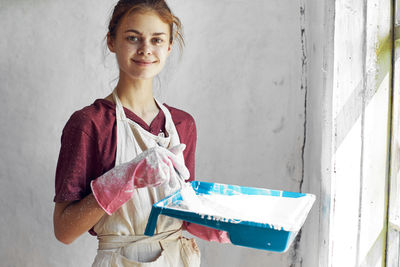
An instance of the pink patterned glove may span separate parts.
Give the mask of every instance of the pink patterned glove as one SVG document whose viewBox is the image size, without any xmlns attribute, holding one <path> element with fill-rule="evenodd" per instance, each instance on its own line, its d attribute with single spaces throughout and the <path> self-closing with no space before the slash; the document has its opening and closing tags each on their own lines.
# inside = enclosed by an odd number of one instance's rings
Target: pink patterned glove
<svg viewBox="0 0 400 267">
<path fill-rule="evenodd" d="M 173 153 L 167 149 L 156 146 L 145 151 L 129 162 L 119 165 L 115 167 L 91 182 L 91 186 L 93 194 L 99 205 L 104 209 L 106 213 L 110 215 L 123 205 L 127 201 L 132 197 L 134 189 L 150 186 L 157 186 L 169 181 L 176 171 L 185 179 L 189 179 L 189 172 L 183 162 Z M 184 143 L 177 146 L 170 149 L 181 153 L 185 148 Z"/>
<path fill-rule="evenodd" d="M 219 230 L 212 228 L 211 228 L 197 224 L 185 222 L 184 226 L 189 233 L 202 239 L 208 241 L 215 241 L 221 243 L 231 243 L 228 233 L 225 231 Z"/>
</svg>

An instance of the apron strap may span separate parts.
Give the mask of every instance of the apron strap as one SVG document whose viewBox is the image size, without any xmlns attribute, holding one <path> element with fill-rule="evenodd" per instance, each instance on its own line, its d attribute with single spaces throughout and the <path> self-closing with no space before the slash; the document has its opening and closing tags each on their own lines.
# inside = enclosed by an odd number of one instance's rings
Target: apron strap
<svg viewBox="0 0 400 267">
<path fill-rule="evenodd" d="M 126 118 L 125 112 L 124 112 L 122 104 L 117 94 L 116 90 L 113 90 L 113 97 L 114 101 L 116 104 L 116 118 L 119 120 L 125 120 Z"/>
</svg>

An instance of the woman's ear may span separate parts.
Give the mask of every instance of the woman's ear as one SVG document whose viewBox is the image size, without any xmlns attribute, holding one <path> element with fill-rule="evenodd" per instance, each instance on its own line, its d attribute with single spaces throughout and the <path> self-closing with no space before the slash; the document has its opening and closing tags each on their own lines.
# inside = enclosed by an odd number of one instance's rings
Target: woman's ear
<svg viewBox="0 0 400 267">
<path fill-rule="evenodd" d="M 113 39 L 108 31 L 107 36 L 107 45 L 110 51 L 114 53 L 115 53 L 115 49 L 114 44 L 115 43 L 114 38 Z"/>
<path fill-rule="evenodd" d="M 170 41 L 168 48 L 168 55 L 171 53 L 172 49 L 172 47 L 173 43 L 171 42 Z"/>
</svg>

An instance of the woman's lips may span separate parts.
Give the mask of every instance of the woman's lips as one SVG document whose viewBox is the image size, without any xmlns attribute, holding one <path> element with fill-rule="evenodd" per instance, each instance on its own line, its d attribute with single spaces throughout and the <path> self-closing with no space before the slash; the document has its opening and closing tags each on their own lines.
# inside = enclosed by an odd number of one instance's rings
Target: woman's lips
<svg viewBox="0 0 400 267">
<path fill-rule="evenodd" d="M 137 65 L 144 66 L 149 66 L 153 64 L 154 63 L 156 62 L 154 61 L 145 61 L 137 60 L 133 60 Z"/>
</svg>

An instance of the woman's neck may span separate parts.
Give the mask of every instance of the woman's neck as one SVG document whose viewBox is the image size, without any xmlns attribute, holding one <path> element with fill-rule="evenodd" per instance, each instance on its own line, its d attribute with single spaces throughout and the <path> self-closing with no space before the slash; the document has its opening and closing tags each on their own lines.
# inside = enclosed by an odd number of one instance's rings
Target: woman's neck
<svg viewBox="0 0 400 267">
<path fill-rule="evenodd" d="M 153 84 L 152 79 L 146 80 L 128 80 L 121 77 L 116 87 L 116 91 L 121 102 L 123 106 L 131 110 L 138 115 L 145 115 L 149 113 L 153 113 L 159 110 L 154 100 L 153 92 L 152 88 Z"/>
</svg>

